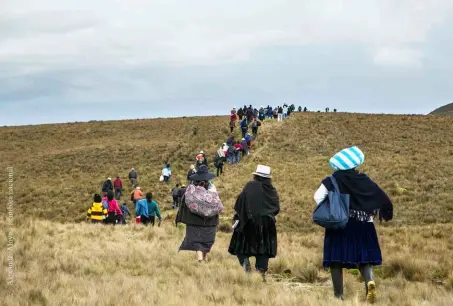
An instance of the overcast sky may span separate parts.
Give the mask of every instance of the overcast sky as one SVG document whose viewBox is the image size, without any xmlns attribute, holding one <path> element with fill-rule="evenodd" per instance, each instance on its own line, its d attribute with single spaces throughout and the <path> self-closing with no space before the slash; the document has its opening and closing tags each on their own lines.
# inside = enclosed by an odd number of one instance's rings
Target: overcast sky
<svg viewBox="0 0 453 306">
<path fill-rule="evenodd" d="M 220 114 L 227 113 L 232 106 L 280 104 L 284 101 L 316 110 L 328 107 L 345 111 L 374 113 L 427 113 L 438 107 L 453 101 L 453 0 L 241 0 L 218 1 L 198 0 L 0 0 L 0 125 L 16 125 L 76 121 Z"/>
</svg>

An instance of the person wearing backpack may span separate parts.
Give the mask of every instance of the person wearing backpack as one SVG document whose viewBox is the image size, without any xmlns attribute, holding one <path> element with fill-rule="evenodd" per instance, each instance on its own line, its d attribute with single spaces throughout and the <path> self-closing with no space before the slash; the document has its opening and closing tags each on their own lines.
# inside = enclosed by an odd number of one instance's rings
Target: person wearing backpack
<svg viewBox="0 0 453 306">
<path fill-rule="evenodd" d="M 314 196 L 319 209 L 323 205 L 331 207 L 330 202 L 333 196 L 328 193 L 338 193 L 346 196 L 349 206 L 346 217 L 346 224 L 341 227 L 335 229 L 330 225 L 324 225 L 325 231 L 323 261 L 323 267 L 330 268 L 333 285 L 334 294 L 336 298 L 343 299 L 343 268 L 352 269 L 358 268 L 365 282 L 367 303 L 374 303 L 376 299 L 376 285 L 373 279 L 373 266 L 382 265 L 382 255 L 373 219 L 377 211 L 380 211 L 384 220 L 389 222 L 393 217 L 393 205 L 386 193 L 372 180 L 365 174 L 356 170 L 364 161 L 365 157 L 362 151 L 357 147 L 352 147 L 341 151 L 331 158 L 330 165 L 334 170 L 332 176 L 324 179 Z M 315 220 L 316 209 L 314 215 Z"/>
<path fill-rule="evenodd" d="M 217 192 L 209 190 L 209 181 L 215 177 L 215 173 L 210 173 L 207 166 L 202 165 L 191 179 L 194 183 L 187 188 L 181 202 L 181 206 L 177 214 L 175 221 L 176 226 L 180 223 L 186 224 L 186 232 L 185 237 L 178 251 L 196 251 L 198 262 L 207 261 L 207 256 L 211 249 L 215 241 L 216 233 L 216 229 L 219 223 L 219 214 L 224 209 Z"/>
<path fill-rule="evenodd" d="M 256 170 L 253 174 L 253 180 L 248 182 L 238 197 L 234 207 L 235 213 L 233 219 L 233 234 L 229 245 L 228 252 L 233 255 L 237 256 L 239 262 L 246 272 L 251 273 L 250 257 L 255 257 L 256 261 L 255 266 L 256 270 L 261 273 L 264 282 L 265 280 L 265 275 L 268 269 L 269 258 L 275 258 L 277 254 L 277 244 L 276 217 L 280 210 L 280 203 L 279 196 L 271 181 L 271 168 L 263 165 L 258 165 Z"/>
</svg>

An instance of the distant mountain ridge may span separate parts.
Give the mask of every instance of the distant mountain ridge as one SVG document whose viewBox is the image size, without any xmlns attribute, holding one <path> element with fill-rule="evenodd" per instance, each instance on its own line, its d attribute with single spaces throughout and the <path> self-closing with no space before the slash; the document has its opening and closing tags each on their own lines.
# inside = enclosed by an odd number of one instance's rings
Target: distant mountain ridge
<svg viewBox="0 0 453 306">
<path fill-rule="evenodd" d="M 448 104 L 438 108 L 430 113 L 430 115 L 434 114 L 439 115 L 453 115 L 453 103 L 449 103 L 451 104 Z"/>
</svg>

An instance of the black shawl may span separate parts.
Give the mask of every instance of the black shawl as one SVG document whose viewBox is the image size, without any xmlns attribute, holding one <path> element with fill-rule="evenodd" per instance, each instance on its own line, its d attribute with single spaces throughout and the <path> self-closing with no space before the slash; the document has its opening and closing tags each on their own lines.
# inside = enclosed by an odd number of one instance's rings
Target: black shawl
<svg viewBox="0 0 453 306">
<path fill-rule="evenodd" d="M 350 209 L 372 213 L 379 209 L 383 218 L 386 221 L 393 219 L 393 205 L 390 199 L 384 191 L 372 180 L 365 173 L 360 173 L 356 170 L 350 170 L 346 171 L 338 171 L 333 174 L 337 181 L 341 192 L 350 195 Z M 330 179 L 327 179 L 332 187 Z M 330 191 L 329 186 L 326 186 Z"/>
<path fill-rule="evenodd" d="M 243 230 L 249 219 L 257 219 L 263 216 L 270 216 L 273 218 L 280 212 L 280 203 L 278 194 L 276 190 L 269 181 L 258 181 L 254 180 L 247 183 L 240 195 L 238 197 L 234 208 L 237 215 L 237 219 L 239 219 L 239 231 Z"/>
</svg>

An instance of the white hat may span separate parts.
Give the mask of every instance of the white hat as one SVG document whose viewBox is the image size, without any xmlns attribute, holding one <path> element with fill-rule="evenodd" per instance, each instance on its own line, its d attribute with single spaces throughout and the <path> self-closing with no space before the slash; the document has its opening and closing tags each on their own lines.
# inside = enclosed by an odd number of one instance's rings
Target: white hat
<svg viewBox="0 0 453 306">
<path fill-rule="evenodd" d="M 136 190 L 140 190 L 141 189 L 138 185 L 136 188 Z"/>
<path fill-rule="evenodd" d="M 262 165 L 258 165 L 256 171 L 253 173 L 251 174 L 259 176 L 266 178 L 271 178 L 271 168 L 268 166 Z"/>
<path fill-rule="evenodd" d="M 131 171 L 135 171 L 134 167 L 133 169 L 132 167 Z"/>
<path fill-rule="evenodd" d="M 108 177 L 108 180 L 112 180 L 111 177 Z"/>
<path fill-rule="evenodd" d="M 200 151 L 200 154 L 204 154 L 204 151 Z"/>
</svg>

